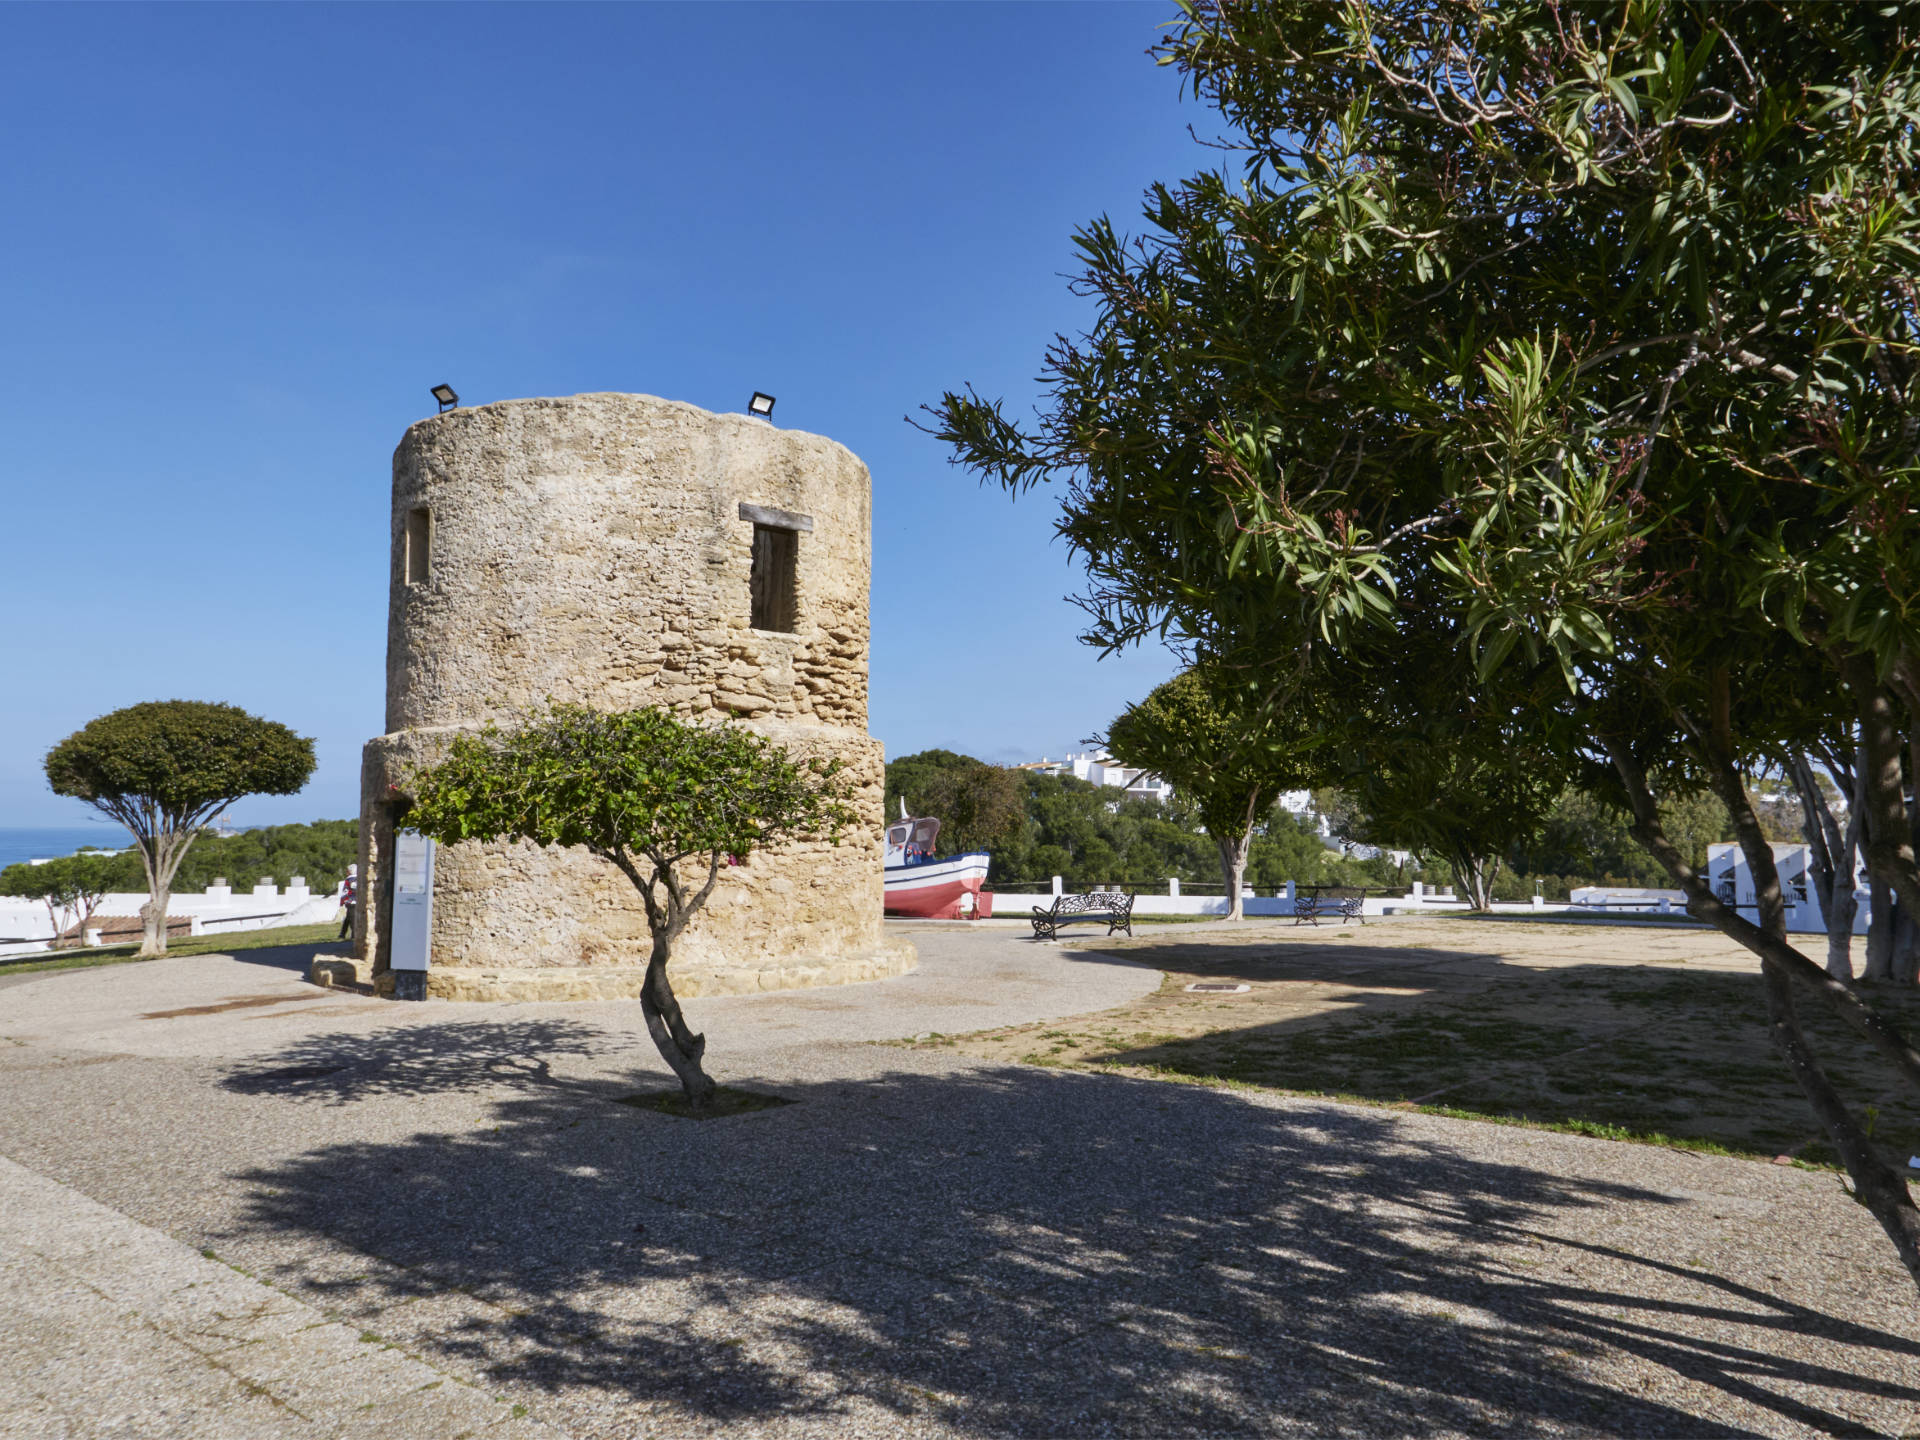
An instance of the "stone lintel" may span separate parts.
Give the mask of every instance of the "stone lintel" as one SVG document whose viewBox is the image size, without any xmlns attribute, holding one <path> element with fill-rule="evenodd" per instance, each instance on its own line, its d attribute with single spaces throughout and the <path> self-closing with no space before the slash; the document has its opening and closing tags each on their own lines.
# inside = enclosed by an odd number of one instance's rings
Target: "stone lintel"
<svg viewBox="0 0 1920 1440">
<path fill-rule="evenodd" d="M 739 518 L 765 527 L 803 532 L 813 532 L 814 526 L 813 517 L 770 507 L 741 502 L 739 508 Z"/>
</svg>

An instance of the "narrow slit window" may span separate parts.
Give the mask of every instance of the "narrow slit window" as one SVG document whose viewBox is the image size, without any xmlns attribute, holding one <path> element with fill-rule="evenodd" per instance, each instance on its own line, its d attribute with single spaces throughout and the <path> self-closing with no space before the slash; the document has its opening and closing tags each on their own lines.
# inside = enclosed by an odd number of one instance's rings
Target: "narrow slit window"
<svg viewBox="0 0 1920 1440">
<path fill-rule="evenodd" d="M 430 572 L 431 514 L 429 508 L 412 508 L 407 512 L 404 543 L 404 575 L 407 584 L 422 584 L 427 582 Z"/>
<path fill-rule="evenodd" d="M 792 632 L 796 629 L 797 611 L 796 585 L 798 534 L 794 529 L 755 524 L 750 579 L 752 627 L 763 631 Z"/>
</svg>

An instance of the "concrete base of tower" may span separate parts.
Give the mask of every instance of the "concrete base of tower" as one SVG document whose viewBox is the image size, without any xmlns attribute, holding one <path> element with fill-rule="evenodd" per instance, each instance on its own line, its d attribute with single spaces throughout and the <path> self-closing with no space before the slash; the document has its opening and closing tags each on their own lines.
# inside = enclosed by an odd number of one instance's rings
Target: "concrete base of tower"
<svg viewBox="0 0 1920 1440">
<path fill-rule="evenodd" d="M 857 820 L 838 839 L 794 838 L 721 864 L 708 899 L 674 943 L 671 975 L 682 996 L 753 993 L 862 982 L 902 973 L 914 965 L 911 947 L 884 934 L 880 837 L 884 771 L 880 742 L 845 727 L 763 721 L 744 723 L 796 755 L 839 760 Z M 526 842 L 465 842 L 435 847 L 426 992 L 431 997 L 480 1000 L 588 1000 L 638 996 L 652 942 L 649 919 L 634 884 L 612 864 L 579 847 L 545 848 Z M 356 954 L 378 986 L 390 984 L 395 824 L 404 824 L 404 788 L 414 767 L 441 752 L 462 727 L 397 732 L 368 744 L 363 768 L 362 887 Z M 689 890 L 699 890 L 709 875 L 696 856 L 680 873 Z"/>
<path fill-rule="evenodd" d="M 646 974 L 645 966 L 585 966 L 537 968 L 435 966 L 424 972 L 425 998 L 461 1001 L 523 1003 L 637 999 Z M 708 969 L 697 964 L 668 967 L 675 995 L 684 1000 L 703 996 L 744 994 L 850 984 L 884 979 L 910 972 L 918 963 L 912 942 L 890 936 L 878 949 L 866 954 L 838 956 L 811 964 L 803 957 L 786 957 L 763 968 Z M 375 993 L 400 998 L 395 990 L 396 972 L 388 971 L 373 978 Z"/>
</svg>

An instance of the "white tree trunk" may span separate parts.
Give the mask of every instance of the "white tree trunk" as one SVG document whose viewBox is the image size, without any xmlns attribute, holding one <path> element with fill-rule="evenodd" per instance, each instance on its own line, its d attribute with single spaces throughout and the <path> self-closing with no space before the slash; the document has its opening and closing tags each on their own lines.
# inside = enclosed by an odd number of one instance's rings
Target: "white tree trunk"
<svg viewBox="0 0 1920 1440">
<path fill-rule="evenodd" d="M 170 887 L 160 886 L 153 891 L 148 902 L 142 906 L 140 913 L 142 920 L 142 941 L 137 955 L 141 957 L 164 956 L 167 951 L 167 919 L 170 900 Z"/>
<path fill-rule="evenodd" d="M 1864 794 L 1857 789 L 1848 823 L 1833 863 L 1829 890 L 1823 910 L 1827 925 L 1828 941 L 1827 971 L 1836 977 L 1850 982 L 1853 978 L 1851 944 L 1858 906 L 1856 890 L 1858 855 L 1864 819 Z"/>
<path fill-rule="evenodd" d="M 1244 919 L 1243 882 L 1246 863 L 1250 847 L 1251 834 L 1250 830 L 1234 841 L 1221 840 L 1217 842 L 1229 904 L 1227 919 L 1237 921 Z"/>
<path fill-rule="evenodd" d="M 1479 856 L 1460 855 L 1451 862 L 1451 868 L 1457 885 L 1464 893 L 1472 910 L 1478 912 L 1490 911 L 1492 905 L 1491 886 L 1500 864 L 1500 860 Z"/>
</svg>

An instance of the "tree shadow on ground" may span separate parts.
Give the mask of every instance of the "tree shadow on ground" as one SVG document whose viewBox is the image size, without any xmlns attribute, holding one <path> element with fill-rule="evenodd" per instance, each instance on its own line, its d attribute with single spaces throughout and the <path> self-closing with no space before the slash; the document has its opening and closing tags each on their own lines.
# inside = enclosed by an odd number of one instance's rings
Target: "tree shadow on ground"
<svg viewBox="0 0 1920 1440">
<path fill-rule="evenodd" d="M 1124 1012 L 1008 1031 L 996 1049 L 1032 1062 L 1140 1067 L 1189 1078 L 1450 1108 L 1484 1115 L 1694 1141 L 1767 1157 L 1783 1152 L 1831 1163 L 1825 1134 L 1770 1042 L 1761 977 L 1757 973 L 1669 964 L 1564 963 L 1545 968 L 1467 949 L 1375 945 L 1359 939 L 1337 947 L 1193 943 L 1156 950 L 1176 982 Z M 1851 1103 L 1878 1112 L 1877 1138 L 1898 1161 L 1920 1149 L 1920 1117 L 1905 1079 L 1817 1000 L 1805 995 L 1799 1008 L 1808 1034 Z M 1872 1001 L 1911 1031 L 1920 1013 L 1920 991 L 1873 990 Z M 1188 978 L 1250 984 L 1248 994 L 1218 997 L 1190 995 L 1177 982 Z"/>
<path fill-rule="evenodd" d="M 630 1087 L 595 1080 L 564 1091 L 542 1079 L 535 1029 L 461 1025 L 437 1039 L 409 1030 L 404 1043 L 440 1047 L 401 1083 L 393 1069 L 333 1083 L 342 1098 L 464 1080 L 446 1056 L 530 1054 L 533 1068 L 481 1130 L 327 1146 L 247 1173 L 249 1229 L 330 1240 L 381 1260 L 355 1279 L 378 1292 L 361 1312 L 378 1332 L 482 1373 L 492 1385 L 546 1393 L 562 1424 L 738 1423 L 759 1433 L 829 1424 L 931 1422 L 1012 1435 L 1263 1433 L 1290 1428 L 1370 1434 L 1599 1431 L 1717 1436 L 1786 1425 L 1846 1431 L 1854 1408 L 1920 1402 L 1920 1391 L 1884 1377 L 1920 1362 L 1913 1340 L 1654 1257 L 1632 1228 L 1613 1228 L 1606 1283 L 1573 1276 L 1544 1230 L 1595 1229 L 1625 1208 L 1659 1226 L 1685 1201 L 1626 1183 L 1562 1176 L 1493 1158 L 1494 1144 L 1414 1145 L 1389 1116 L 1327 1104 L 1257 1105 L 1218 1093 L 1110 1076 L 1003 1066 L 774 1087 L 798 1104 L 706 1124 L 606 1103 Z M 1640 1392 L 1622 1369 L 1675 1371 L 1706 1388 L 1685 1405 Z M 253 1068 L 259 1073 L 314 1062 L 312 1043 Z M 595 1043 L 557 1026 L 556 1045 Z"/>
<path fill-rule="evenodd" d="M 608 1087 L 555 1077 L 554 1059 L 595 1059 L 627 1051 L 645 1039 L 576 1021 L 564 1020 L 469 1021 L 385 1028 L 369 1033 L 327 1033 L 312 1035 L 267 1056 L 258 1057 L 229 1069 L 219 1082 L 224 1089 L 247 1095 L 269 1095 L 341 1105 L 377 1097 L 421 1096 L 500 1085 L 552 1088 L 557 1092 L 597 1097 Z"/>
<path fill-rule="evenodd" d="M 346 957 L 351 953 L 351 942 L 309 942 L 301 944 L 208 952 L 223 955 L 239 964 L 256 965 L 276 970 L 289 971 L 304 977 L 308 972 L 313 958 L 318 955 Z"/>
</svg>

